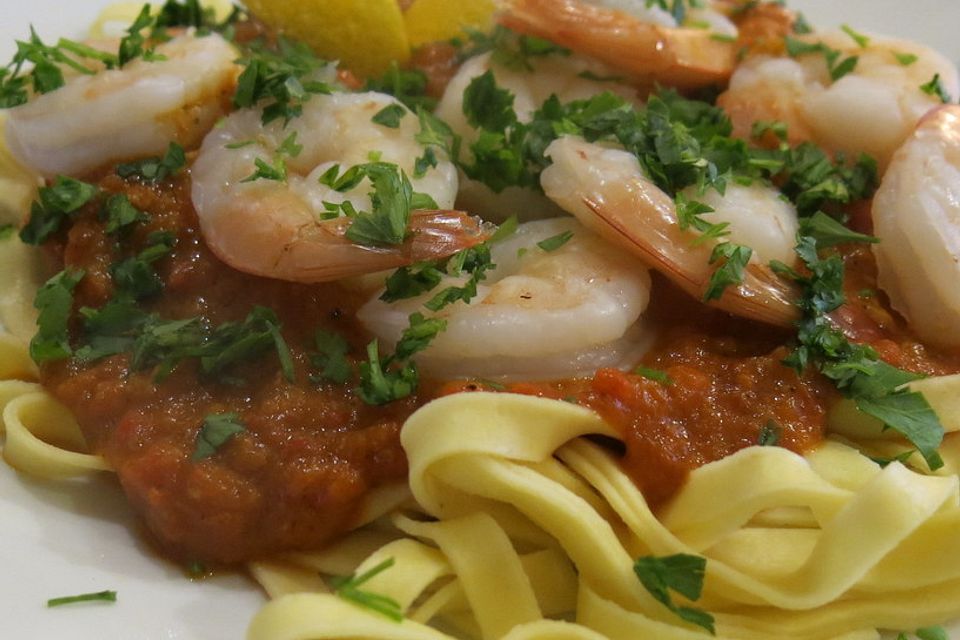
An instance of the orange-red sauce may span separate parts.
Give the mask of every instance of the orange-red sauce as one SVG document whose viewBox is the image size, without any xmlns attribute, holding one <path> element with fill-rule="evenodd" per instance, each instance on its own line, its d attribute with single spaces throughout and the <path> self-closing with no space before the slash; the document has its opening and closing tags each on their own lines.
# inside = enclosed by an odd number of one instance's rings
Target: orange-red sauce
<svg viewBox="0 0 960 640">
<path fill-rule="evenodd" d="M 344 334 L 359 359 L 369 338 L 352 318 L 359 301 L 336 284 L 306 285 L 281 282 L 241 274 L 218 261 L 203 245 L 189 196 L 189 178 L 182 177 L 160 187 L 130 184 L 108 174 L 99 184 L 106 192 L 126 192 L 134 205 L 152 216 L 121 243 L 105 234 L 95 206 L 90 206 L 50 245 L 64 263 L 87 270 L 76 294 L 75 306 L 101 307 L 113 294 L 109 265 L 140 250 L 151 230 L 175 230 L 179 243 L 171 256 L 156 263 L 166 289 L 146 306 L 169 320 L 202 315 L 211 324 L 242 320 L 256 304 L 275 310 L 294 358 L 297 380 L 291 384 L 282 377 L 276 353 L 268 353 L 229 371 L 236 383 L 202 376 L 195 365 L 185 361 L 165 381 L 157 382 L 150 371 L 131 371 L 127 355 L 115 356 L 85 366 L 68 360 L 44 365 L 43 383 L 75 412 L 92 448 L 111 461 L 131 502 L 167 553 L 188 560 L 235 562 L 284 550 L 317 548 L 354 525 L 365 498 L 374 487 L 405 480 L 406 463 L 398 436 L 401 424 L 416 407 L 432 397 L 456 391 L 491 388 L 478 381 L 425 382 L 419 395 L 381 407 L 370 407 L 356 397 L 351 387 L 309 381 L 309 356 L 316 328 Z M 664 328 L 642 364 L 666 372 L 670 384 L 607 368 L 585 379 L 507 385 L 507 390 L 569 400 L 594 408 L 621 432 L 624 445 L 622 464 L 653 504 L 661 504 L 677 491 L 691 469 L 757 443 L 764 428 L 775 428 L 780 446 L 804 452 L 822 440 L 827 406 L 838 396 L 829 383 L 815 374 L 799 375 L 782 365 L 792 333 L 763 327 L 703 307 L 658 278 L 649 315 Z M 878 292 L 869 249 L 846 248 L 848 304 L 836 316 L 849 337 L 872 344 L 892 364 L 927 373 L 960 372 L 960 355 L 931 352 L 914 338 Z M 192 461 L 197 433 L 206 414 L 237 412 L 248 428 L 207 460 Z"/>
</svg>

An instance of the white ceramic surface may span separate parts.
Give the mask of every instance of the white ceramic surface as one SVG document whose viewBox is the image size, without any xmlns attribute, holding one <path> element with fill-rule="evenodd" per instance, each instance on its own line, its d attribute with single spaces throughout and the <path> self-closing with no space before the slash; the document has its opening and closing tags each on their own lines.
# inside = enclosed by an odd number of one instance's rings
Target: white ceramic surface
<svg viewBox="0 0 960 640">
<path fill-rule="evenodd" d="M 108 476 L 97 481 L 61 484 L 32 481 L 0 463 L 0 637 L 17 640 L 229 640 L 242 638 L 250 617 L 263 600 L 257 588 L 244 578 L 228 575 L 197 582 L 188 580 L 179 568 L 163 560 L 148 548 L 118 489 Z M 804 11 L 811 23 L 822 26 L 848 24 L 859 30 L 900 35 L 928 43 L 960 62 L 960 41 L 955 31 L 960 22 L 960 1 L 949 0 L 792 0 L 790 6 Z M 0 0 L 0 60 L 10 60 L 16 38 L 26 38 L 31 22 L 45 38 L 80 35 L 106 0 Z M 118 590 L 118 602 L 112 605 L 94 604 L 46 609 L 47 598 L 103 590 Z M 960 626 L 955 627 L 953 636 L 960 639 Z"/>
</svg>

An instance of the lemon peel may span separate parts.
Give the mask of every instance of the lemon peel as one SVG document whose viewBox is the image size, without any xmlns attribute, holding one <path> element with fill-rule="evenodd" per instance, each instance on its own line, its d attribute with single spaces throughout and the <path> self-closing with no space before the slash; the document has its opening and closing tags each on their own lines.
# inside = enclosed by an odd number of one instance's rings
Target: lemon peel
<svg viewBox="0 0 960 640">
<path fill-rule="evenodd" d="M 415 0 L 404 15 L 410 45 L 414 47 L 433 42 L 447 40 L 463 35 L 466 28 L 487 30 L 491 27 L 495 4 L 492 0 Z"/>
<path fill-rule="evenodd" d="M 403 15 L 396 0 L 365 0 L 361 3 L 354 0 L 288 0 L 281 2 L 266 0 L 247 0 L 245 4 L 251 12 L 266 24 L 289 36 L 304 42 L 313 48 L 319 56 L 332 60 L 340 60 L 344 66 L 361 75 L 376 75 L 385 71 L 392 61 L 404 62 L 410 57 L 410 48 L 405 28 Z"/>
</svg>

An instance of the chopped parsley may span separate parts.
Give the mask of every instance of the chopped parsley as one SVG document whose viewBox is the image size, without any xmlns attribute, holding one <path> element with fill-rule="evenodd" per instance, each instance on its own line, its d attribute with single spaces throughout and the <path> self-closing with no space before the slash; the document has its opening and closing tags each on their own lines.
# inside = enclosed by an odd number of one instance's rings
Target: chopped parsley
<svg viewBox="0 0 960 640">
<path fill-rule="evenodd" d="M 841 26 L 842 31 L 851 37 L 860 48 L 867 48 L 871 41 L 869 37 L 863 34 L 858 32 L 848 25 L 845 24 Z"/>
<path fill-rule="evenodd" d="M 832 48 L 822 42 L 809 43 L 786 35 L 784 40 L 787 53 L 792 57 L 797 57 L 805 55 L 822 54 L 826 60 L 828 71 L 832 81 L 836 81 L 855 70 L 859 60 L 859 56 L 850 56 L 844 57 L 841 51 Z"/>
<path fill-rule="evenodd" d="M 777 445 L 781 437 L 783 428 L 773 420 L 768 420 L 760 430 L 757 443 L 760 446 L 773 446 Z"/>
<path fill-rule="evenodd" d="M 929 95 L 939 98 L 942 103 L 947 104 L 953 100 L 947 92 L 939 73 L 936 73 L 930 81 L 920 86 L 921 91 Z"/>
<path fill-rule="evenodd" d="M 404 617 L 401 605 L 394 599 L 361 589 L 364 584 L 381 573 L 394 566 L 395 561 L 392 557 L 378 564 L 362 574 L 336 578 L 332 580 L 332 585 L 338 597 L 379 613 L 396 622 L 401 622 Z"/>
<path fill-rule="evenodd" d="M 138 177 L 147 182 L 154 183 L 159 182 L 177 174 L 186 165 L 185 150 L 175 142 L 170 142 L 167 150 L 162 157 L 152 157 L 130 163 L 125 163 L 118 165 L 116 171 L 119 176 L 125 178 Z"/>
<path fill-rule="evenodd" d="M 709 264 L 718 265 L 714 270 L 705 290 L 703 299 L 707 302 L 721 298 L 723 293 L 728 286 L 735 286 L 743 282 L 744 272 L 754 252 L 749 247 L 729 242 L 722 242 L 715 245 L 709 259 Z"/>
<path fill-rule="evenodd" d="M 894 56 L 900 65 L 909 66 L 915 63 L 920 58 L 915 54 L 911 53 L 907 53 L 893 52 Z"/>
<path fill-rule="evenodd" d="M 551 252 L 555 251 L 563 246 L 573 238 L 574 232 L 569 230 L 556 235 L 536 243 L 540 249 L 546 252 Z"/>
<path fill-rule="evenodd" d="M 117 598 L 117 591 L 107 590 L 103 591 L 76 595 L 52 598 L 47 601 L 48 608 L 71 604 L 87 602 L 116 602 Z"/>
<path fill-rule="evenodd" d="M 427 95 L 428 78 L 422 70 L 416 69 L 400 69 L 394 60 L 390 67 L 382 77 L 369 79 L 365 87 L 366 91 L 375 91 L 394 96 L 412 111 L 422 108 L 431 112 L 436 106 L 438 100 Z"/>
<path fill-rule="evenodd" d="M 262 109 L 261 119 L 264 125 L 280 118 L 286 123 L 302 114 L 303 104 L 314 95 L 331 94 L 334 88 L 327 83 L 314 80 L 318 73 L 329 65 L 327 61 L 317 58 L 307 45 L 280 36 L 275 50 L 259 43 L 249 47 L 239 62 L 245 67 L 239 78 L 232 104 L 237 108 L 258 107 Z"/>
<path fill-rule="evenodd" d="M 783 363 L 802 373 L 809 366 L 814 366 L 826 377 L 831 380 L 843 395 L 854 400 L 858 408 L 904 436 L 922 454 L 931 470 L 939 469 L 944 463 L 937 452 L 945 431 L 936 414 L 921 394 L 904 389 L 902 385 L 922 377 L 893 367 L 882 361 L 870 346 L 852 343 L 833 325 L 829 315 L 845 302 L 843 288 L 844 264 L 837 254 L 821 255 L 820 248 L 849 238 L 840 239 L 831 231 L 819 245 L 816 237 L 821 234 L 816 222 L 804 220 L 801 224 L 796 251 L 808 271 L 808 275 L 802 275 L 780 263 L 770 264 L 778 273 L 792 278 L 802 287 L 803 295 L 799 302 L 802 317 L 798 324 L 798 346 Z"/>
<path fill-rule="evenodd" d="M 155 295 L 162 290 L 163 284 L 153 267 L 153 263 L 171 252 L 176 244 L 176 237 L 171 232 L 153 232 L 147 239 L 148 246 L 137 255 L 126 259 L 112 265 L 110 269 L 114 284 L 117 290 L 116 296 L 119 298 L 139 300 Z"/>
<path fill-rule="evenodd" d="M 83 270 L 64 270 L 52 277 L 36 292 L 34 306 L 39 312 L 37 321 L 38 331 L 31 341 L 29 348 L 31 358 L 37 363 L 68 358 L 72 353 L 68 332 L 70 315 L 73 303 L 73 292 L 84 275 Z"/>
<path fill-rule="evenodd" d="M 324 381 L 328 381 L 338 384 L 345 384 L 352 376 L 352 368 L 347 356 L 349 349 L 349 345 L 345 339 L 338 334 L 317 329 L 315 336 L 315 344 L 318 352 L 310 357 L 311 365 L 318 370 L 317 374 L 309 376 L 312 382 L 317 383 Z"/>
<path fill-rule="evenodd" d="M 920 640 L 949 640 L 949 635 L 943 627 L 937 626 L 918 629 L 913 634 Z M 899 633 L 896 640 L 908 640 L 908 633 Z"/>
<path fill-rule="evenodd" d="M 569 50 L 548 40 L 532 36 L 518 34 L 499 24 L 489 33 L 468 29 L 468 43 L 453 42 L 462 46 L 458 57 L 463 60 L 491 51 L 491 61 L 512 70 L 532 72 L 534 70 L 531 60 L 535 58 L 553 55 L 570 56 Z"/>
<path fill-rule="evenodd" d="M 11 223 L 6 224 L 0 224 L 0 241 L 2 241 L 13 237 L 17 229 L 15 225 Z"/>
<path fill-rule="evenodd" d="M 129 231 L 134 225 L 149 220 L 149 216 L 144 212 L 134 207 L 125 194 L 115 194 L 106 200 L 100 214 L 101 221 L 105 222 L 105 233 L 112 235 L 122 235 Z"/>
<path fill-rule="evenodd" d="M 371 195 L 372 212 L 354 212 L 352 225 L 347 229 L 346 238 L 356 243 L 368 246 L 395 245 L 403 243 L 407 237 L 411 211 L 416 208 L 436 208 L 436 203 L 425 200 L 424 194 L 415 194 L 406 173 L 396 165 L 382 162 L 363 164 L 363 173 L 373 184 L 373 191 Z"/>
<path fill-rule="evenodd" d="M 261 179 L 282 182 L 287 181 L 287 170 L 285 157 L 293 158 L 299 155 L 303 147 L 296 142 L 298 132 L 294 131 L 283 140 L 275 152 L 272 164 L 261 158 L 254 158 L 255 172 L 244 178 L 240 182 L 251 182 Z"/>
<path fill-rule="evenodd" d="M 399 128 L 401 119 L 409 113 L 406 108 L 398 104 L 392 104 L 385 107 L 372 117 L 372 122 L 388 128 Z"/>
<path fill-rule="evenodd" d="M 236 435 L 244 432 L 246 428 L 236 413 L 227 413 L 223 414 L 212 414 L 205 417 L 202 425 L 197 435 L 195 448 L 191 458 L 196 462 L 212 456 L 224 445 Z"/>
<path fill-rule="evenodd" d="M 38 199 L 32 203 L 28 222 L 21 230 L 19 236 L 24 243 L 38 245 L 43 243 L 59 230 L 62 224 L 95 196 L 98 191 L 96 186 L 65 176 L 57 176 L 52 186 L 39 188 Z"/>
<path fill-rule="evenodd" d="M 659 383 L 665 386 L 670 386 L 674 384 L 673 379 L 668 375 L 666 371 L 646 367 L 642 366 L 638 366 L 633 370 L 633 374 Z"/>
<path fill-rule="evenodd" d="M 649 593 L 671 611 L 685 621 L 703 628 L 715 635 L 714 620 L 712 615 L 700 609 L 689 607 L 679 606 L 674 603 L 669 590 L 675 591 L 693 602 L 701 597 L 706 566 L 706 558 L 684 554 L 677 554 L 671 556 L 659 557 L 649 556 L 638 558 L 634 565 L 634 571 L 640 581 Z"/>
</svg>

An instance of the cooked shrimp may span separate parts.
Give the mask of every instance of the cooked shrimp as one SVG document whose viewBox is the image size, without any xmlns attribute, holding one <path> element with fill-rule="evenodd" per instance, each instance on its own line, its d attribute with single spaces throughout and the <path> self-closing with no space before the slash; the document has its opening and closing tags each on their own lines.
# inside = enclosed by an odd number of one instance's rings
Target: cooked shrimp
<svg viewBox="0 0 960 640">
<path fill-rule="evenodd" d="M 570 217 L 522 223 L 515 234 L 491 247 L 492 258 L 496 266 L 478 287 L 478 296 L 469 304 L 459 302 L 435 314 L 447 321 L 447 327 L 417 359 L 422 371 L 440 377 L 474 376 L 519 379 L 547 379 L 572 376 L 607 366 L 629 366 L 638 361 L 646 344 L 646 332 L 638 321 L 648 302 L 650 282 L 646 268 L 625 252 L 606 243 Z M 357 318 L 386 344 L 394 344 L 408 323 L 408 316 L 417 310 L 429 314 L 422 305 L 432 294 L 389 304 L 375 298 L 362 307 Z M 549 252 L 536 244 L 564 233 L 573 234 L 565 244 Z M 462 283 L 452 276 L 441 287 Z"/>
<path fill-rule="evenodd" d="M 943 346 L 960 347 L 960 209 L 960 106 L 951 105 L 940 108 L 924 118 L 913 134 L 895 154 L 874 198 L 872 212 L 875 234 L 881 241 L 873 247 L 879 270 L 879 285 L 889 296 L 892 304 L 908 321 L 925 341 Z"/>
<path fill-rule="evenodd" d="M 6 132 L 9 148 L 21 163 L 48 177 L 57 174 L 80 175 L 108 163 L 162 154 L 172 140 L 187 148 L 195 147 L 227 109 L 239 72 L 234 48 L 216 33 L 199 38 L 188 33 L 157 46 L 157 53 L 167 58 L 153 62 L 138 59 L 118 69 L 71 77 L 64 86 L 9 111 Z"/>
<path fill-rule="evenodd" d="M 862 47 L 844 32 L 804 37 L 810 43 L 822 42 L 826 47 L 840 52 L 841 59 L 855 55 L 858 59 L 853 71 L 832 83 L 825 56 L 821 53 L 807 54 L 796 57 L 760 55 L 748 57 L 733 74 L 728 90 L 718 98 L 718 103 L 731 116 L 736 136 L 749 137 L 754 122 L 775 120 L 788 124 L 789 142 L 811 141 L 828 150 L 853 155 L 863 152 L 873 156 L 884 168 L 894 151 L 909 135 L 921 117 L 940 102 L 939 98 L 923 91 L 921 87 L 938 75 L 946 92 L 957 98 L 960 84 L 956 67 L 942 55 L 928 48 L 908 41 L 870 37 L 867 46 Z"/>
<path fill-rule="evenodd" d="M 436 115 L 446 122 L 464 141 L 464 156 L 470 160 L 469 145 L 477 140 L 479 133 L 468 123 L 463 106 L 464 94 L 471 82 L 488 71 L 492 72 L 498 87 L 510 91 L 514 98 L 513 107 L 519 121 L 526 123 L 551 95 L 555 95 L 563 102 L 586 99 L 607 91 L 615 93 L 628 100 L 636 100 L 636 90 L 619 82 L 599 80 L 594 78 L 615 78 L 617 73 L 601 63 L 576 55 L 553 55 L 532 57 L 528 61 L 529 69 L 509 67 L 494 61 L 490 53 L 469 58 L 460 68 L 448 85 L 436 110 Z M 488 186 L 460 174 L 461 187 L 457 200 L 457 205 L 490 221 L 500 221 L 514 214 L 527 220 L 559 216 L 563 212 L 536 190 L 509 186 L 500 193 L 494 193 Z"/>
<path fill-rule="evenodd" d="M 668 13 L 649 8 L 646 2 L 566 0 L 505 0 L 499 21 L 512 30 L 546 39 L 603 62 L 645 84 L 660 82 L 683 90 L 721 83 L 729 77 L 735 67 L 738 45 L 727 38 L 716 39 L 714 27 L 727 36 L 736 35 L 736 27 L 723 14 L 712 9 L 705 9 L 692 16 L 698 22 L 706 22 L 710 28 L 692 28 L 677 24 Z"/>
<path fill-rule="evenodd" d="M 430 195 L 443 211 L 420 211 L 413 214 L 410 225 L 411 239 L 398 247 L 363 246 L 347 240 L 344 235 L 352 220 L 345 217 L 327 219 L 325 203 L 351 203 L 356 210 L 371 211 L 370 186 L 367 180 L 342 193 L 322 184 L 319 179 L 336 164 L 344 170 L 376 160 L 397 165 L 412 176 L 415 160 L 424 150 L 415 140 L 419 125 L 408 111 L 395 129 L 372 122 L 371 118 L 383 109 L 401 104 L 388 95 L 369 92 L 316 96 L 304 104 L 302 115 L 285 126 L 280 120 L 262 126 L 260 111 L 253 109 L 234 112 L 206 137 L 193 166 L 192 198 L 206 243 L 224 262 L 239 270 L 263 276 L 296 281 L 319 282 L 391 268 L 419 260 L 442 257 L 483 240 L 478 223 L 464 214 L 448 210 L 453 204 L 457 188 L 456 170 L 445 157 L 422 177 L 412 179 L 413 190 Z M 256 172 L 256 160 L 274 165 L 285 140 L 293 136 L 302 148 L 298 154 L 285 156 L 287 180 L 245 180 Z"/>
<path fill-rule="evenodd" d="M 714 268 L 709 262 L 713 244 L 708 242 L 695 243 L 696 233 L 679 227 L 674 200 L 648 180 L 635 156 L 623 150 L 607 148 L 565 135 L 552 143 L 545 152 L 554 162 L 542 173 L 541 182 L 547 196 L 601 236 L 627 249 L 648 265 L 664 274 L 691 295 L 702 298 Z M 777 191 L 756 185 L 747 193 L 735 187 L 729 200 L 708 201 L 716 205 L 716 221 L 730 222 L 730 241 L 740 244 L 754 244 L 754 254 L 745 270 L 743 283 L 737 287 L 729 287 L 714 305 L 734 314 L 781 326 L 792 326 L 798 316 L 794 290 L 767 267 L 769 260 L 788 257 L 783 248 L 792 245 L 796 228 L 796 212 L 780 199 Z"/>
</svg>

